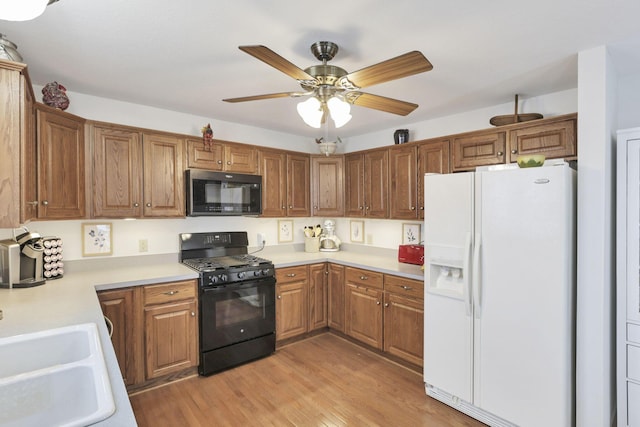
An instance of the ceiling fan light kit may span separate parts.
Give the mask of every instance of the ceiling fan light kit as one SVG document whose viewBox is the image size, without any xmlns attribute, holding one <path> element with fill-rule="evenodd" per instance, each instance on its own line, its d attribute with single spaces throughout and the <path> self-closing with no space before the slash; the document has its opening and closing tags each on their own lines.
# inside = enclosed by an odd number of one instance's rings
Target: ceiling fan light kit
<svg viewBox="0 0 640 427">
<path fill-rule="evenodd" d="M 304 92 L 288 92 L 224 99 L 223 101 L 232 103 L 286 97 L 296 97 L 309 96 L 309 99 L 298 103 L 297 111 L 307 125 L 319 129 L 329 114 L 338 129 L 351 120 L 350 106 L 354 105 L 399 115 L 405 116 L 417 108 L 417 104 L 362 92 L 361 88 L 429 71 L 434 67 L 419 51 L 413 51 L 351 73 L 339 67 L 326 64 L 338 53 L 338 47 L 334 42 L 320 41 L 311 45 L 311 51 L 322 64 L 311 66 L 303 70 L 263 45 L 242 46 L 238 48 L 297 80 Z"/>
<path fill-rule="evenodd" d="M 0 7 L 0 20 L 15 21 L 25 21 L 34 19 L 42 14 L 47 6 L 58 1 L 59 0 L 4 0 L 2 9 Z"/>
</svg>

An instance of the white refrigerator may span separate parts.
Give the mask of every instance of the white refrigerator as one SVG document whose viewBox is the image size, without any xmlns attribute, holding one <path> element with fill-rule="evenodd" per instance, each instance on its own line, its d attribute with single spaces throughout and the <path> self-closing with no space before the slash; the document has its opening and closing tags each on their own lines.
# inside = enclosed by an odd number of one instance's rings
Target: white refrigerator
<svg viewBox="0 0 640 427">
<path fill-rule="evenodd" d="M 491 426 L 572 426 L 575 422 L 575 193 L 576 173 L 563 161 L 547 161 L 543 167 L 519 169 L 516 164 L 479 168 L 474 172 L 425 176 L 425 220 L 424 229 L 425 251 L 424 376 L 427 394 Z"/>
</svg>

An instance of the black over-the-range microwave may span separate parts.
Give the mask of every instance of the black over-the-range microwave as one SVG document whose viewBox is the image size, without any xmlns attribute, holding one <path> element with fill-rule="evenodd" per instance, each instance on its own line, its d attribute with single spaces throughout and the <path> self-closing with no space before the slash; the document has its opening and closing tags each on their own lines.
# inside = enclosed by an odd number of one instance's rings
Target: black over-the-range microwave
<svg viewBox="0 0 640 427">
<path fill-rule="evenodd" d="M 190 169 L 186 171 L 186 201 L 187 216 L 209 216 L 258 215 L 262 213 L 262 177 L 258 175 L 252 175 L 227 172 L 217 172 L 204 170 Z"/>
</svg>

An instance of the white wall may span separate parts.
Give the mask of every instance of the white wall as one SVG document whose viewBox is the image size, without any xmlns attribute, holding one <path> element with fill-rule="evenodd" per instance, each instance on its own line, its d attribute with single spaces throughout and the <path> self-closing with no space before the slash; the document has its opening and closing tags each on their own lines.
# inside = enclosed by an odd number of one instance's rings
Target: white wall
<svg viewBox="0 0 640 427">
<path fill-rule="evenodd" d="M 617 93 L 618 103 L 618 129 L 623 129 L 636 127 L 640 127 L 640 95 L 640 73 L 633 73 L 620 76 L 618 80 L 619 82 Z"/>
<path fill-rule="evenodd" d="M 614 299 L 615 269 L 614 246 L 615 226 L 614 203 L 615 195 L 613 134 L 616 126 L 616 106 L 617 80 L 605 46 L 578 53 L 578 133 L 579 137 L 578 174 L 577 328 L 576 387 L 576 425 L 587 427 L 593 426 L 604 427 L 611 426 L 615 417 L 615 316 Z"/>
</svg>

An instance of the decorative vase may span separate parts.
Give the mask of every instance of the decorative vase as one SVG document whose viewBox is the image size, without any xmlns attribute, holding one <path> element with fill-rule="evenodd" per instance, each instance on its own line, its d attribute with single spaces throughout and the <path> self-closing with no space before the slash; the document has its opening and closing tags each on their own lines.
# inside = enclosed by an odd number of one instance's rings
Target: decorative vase
<svg viewBox="0 0 640 427">
<path fill-rule="evenodd" d="M 43 96 L 43 103 L 51 107 L 57 108 L 63 110 L 67 109 L 69 105 L 69 99 L 66 93 L 66 88 L 62 85 L 55 81 L 45 85 L 42 90 Z"/>
<path fill-rule="evenodd" d="M 408 129 L 397 129 L 394 133 L 394 140 L 395 144 L 402 144 L 408 142 L 409 137 L 409 133 Z"/>
</svg>

